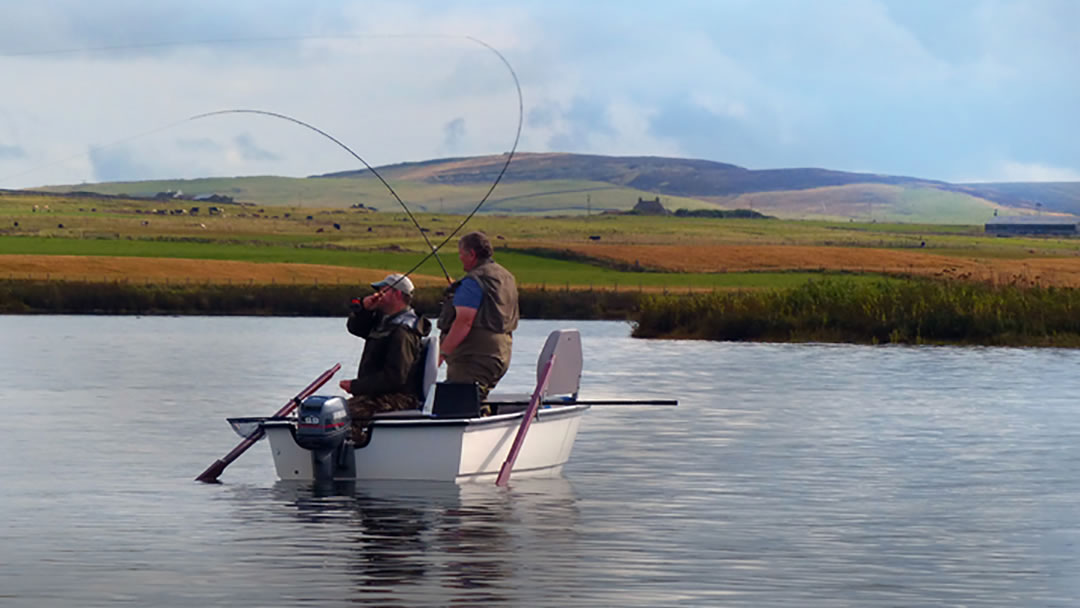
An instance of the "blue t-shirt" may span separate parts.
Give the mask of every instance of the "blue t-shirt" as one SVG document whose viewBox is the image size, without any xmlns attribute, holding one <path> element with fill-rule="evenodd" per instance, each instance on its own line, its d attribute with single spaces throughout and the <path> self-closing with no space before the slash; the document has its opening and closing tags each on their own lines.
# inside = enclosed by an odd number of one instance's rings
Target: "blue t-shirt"
<svg viewBox="0 0 1080 608">
<path fill-rule="evenodd" d="M 483 299 L 483 290 L 477 281 L 471 277 L 467 277 L 461 281 L 460 285 L 454 294 L 453 303 L 455 307 L 464 307 L 478 309 Z"/>
</svg>

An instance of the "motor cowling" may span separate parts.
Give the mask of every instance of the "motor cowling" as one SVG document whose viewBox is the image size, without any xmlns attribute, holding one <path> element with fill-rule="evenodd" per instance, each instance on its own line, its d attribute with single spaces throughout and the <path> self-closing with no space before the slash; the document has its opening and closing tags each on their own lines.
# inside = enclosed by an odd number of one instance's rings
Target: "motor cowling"
<svg viewBox="0 0 1080 608">
<path fill-rule="evenodd" d="M 338 396 L 311 396 L 304 400 L 299 407 L 297 416 L 296 443 L 302 448 L 314 451 L 331 451 L 343 443 L 350 433 L 350 419 L 344 399 Z"/>
<path fill-rule="evenodd" d="M 351 429 L 351 421 L 345 400 L 338 396 L 310 396 L 301 403 L 296 415 L 296 444 L 304 449 L 311 449 L 312 468 L 316 479 L 333 479 L 337 470 L 347 464 L 346 453 L 346 442 Z"/>
</svg>

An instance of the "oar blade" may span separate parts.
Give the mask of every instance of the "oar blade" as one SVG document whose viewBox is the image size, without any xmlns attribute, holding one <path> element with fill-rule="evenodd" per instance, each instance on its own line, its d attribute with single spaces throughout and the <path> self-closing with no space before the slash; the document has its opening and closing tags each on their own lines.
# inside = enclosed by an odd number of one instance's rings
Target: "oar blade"
<svg viewBox="0 0 1080 608">
<path fill-rule="evenodd" d="M 222 460 L 218 459 L 196 478 L 196 481 L 212 484 L 221 483 L 219 477 L 226 467 L 226 463 Z"/>
<path fill-rule="evenodd" d="M 254 433 L 243 440 L 223 458 L 218 460 L 197 477 L 196 481 L 207 483 L 219 483 L 218 478 L 227 466 L 242 454 L 265 434 L 260 426 Z M 342 366 L 338 363 L 324 372 L 274 414 L 274 418 L 286 416 L 293 410 L 305 399 L 310 396 L 330 379 Z"/>
</svg>

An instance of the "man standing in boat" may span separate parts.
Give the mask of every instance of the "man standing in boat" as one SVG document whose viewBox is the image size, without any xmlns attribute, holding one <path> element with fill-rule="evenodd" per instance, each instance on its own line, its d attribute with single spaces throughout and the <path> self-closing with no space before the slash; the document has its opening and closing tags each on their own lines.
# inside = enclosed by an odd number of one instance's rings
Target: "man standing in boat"
<svg viewBox="0 0 1080 608">
<path fill-rule="evenodd" d="M 419 362 L 422 350 L 421 339 L 430 332 L 431 322 L 416 314 L 411 305 L 414 286 L 408 277 L 395 273 L 371 285 L 377 292 L 357 301 L 353 301 L 347 323 L 348 332 L 364 339 L 365 343 L 356 378 L 339 382 L 339 386 L 350 395 L 348 407 L 352 422 L 352 436 L 355 443 L 362 444 L 364 430 L 376 413 L 419 408 L 418 388 L 423 370 Z"/>
<path fill-rule="evenodd" d="M 447 361 L 447 382 L 476 383 L 484 399 L 509 368 L 512 345 L 512 333 L 517 327 L 519 318 L 518 293 L 514 275 L 493 260 L 493 248 L 487 236 L 481 232 L 471 232 L 461 237 L 458 246 L 459 256 L 466 274 L 463 278 L 451 285 L 444 300 L 438 326 L 440 332 L 440 363 Z"/>
</svg>

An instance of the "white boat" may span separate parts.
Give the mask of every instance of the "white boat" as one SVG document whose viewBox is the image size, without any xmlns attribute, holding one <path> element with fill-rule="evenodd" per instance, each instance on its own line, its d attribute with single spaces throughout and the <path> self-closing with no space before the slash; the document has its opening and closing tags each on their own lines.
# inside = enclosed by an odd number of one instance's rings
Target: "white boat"
<svg viewBox="0 0 1080 608">
<path fill-rule="evenodd" d="M 425 338 L 424 409 L 379 415 L 374 419 L 367 443 L 361 447 L 345 440 L 349 428 L 341 397 L 308 397 L 301 405 L 297 417 L 263 419 L 259 421 L 269 441 L 277 474 L 281 480 L 377 480 L 494 481 L 507 462 L 507 473 L 517 477 L 558 477 L 570 456 L 582 418 L 590 405 L 576 403 L 582 367 L 581 338 L 577 330 L 558 330 L 549 335 L 537 361 L 537 389 L 532 395 L 490 394 L 482 416 L 478 400 L 459 397 L 461 385 L 436 384 L 438 343 L 436 337 Z M 313 428 L 318 433 L 335 434 L 341 438 L 335 442 L 312 442 L 307 432 Z M 536 415 L 525 425 L 524 416 L 533 406 Z"/>
</svg>

